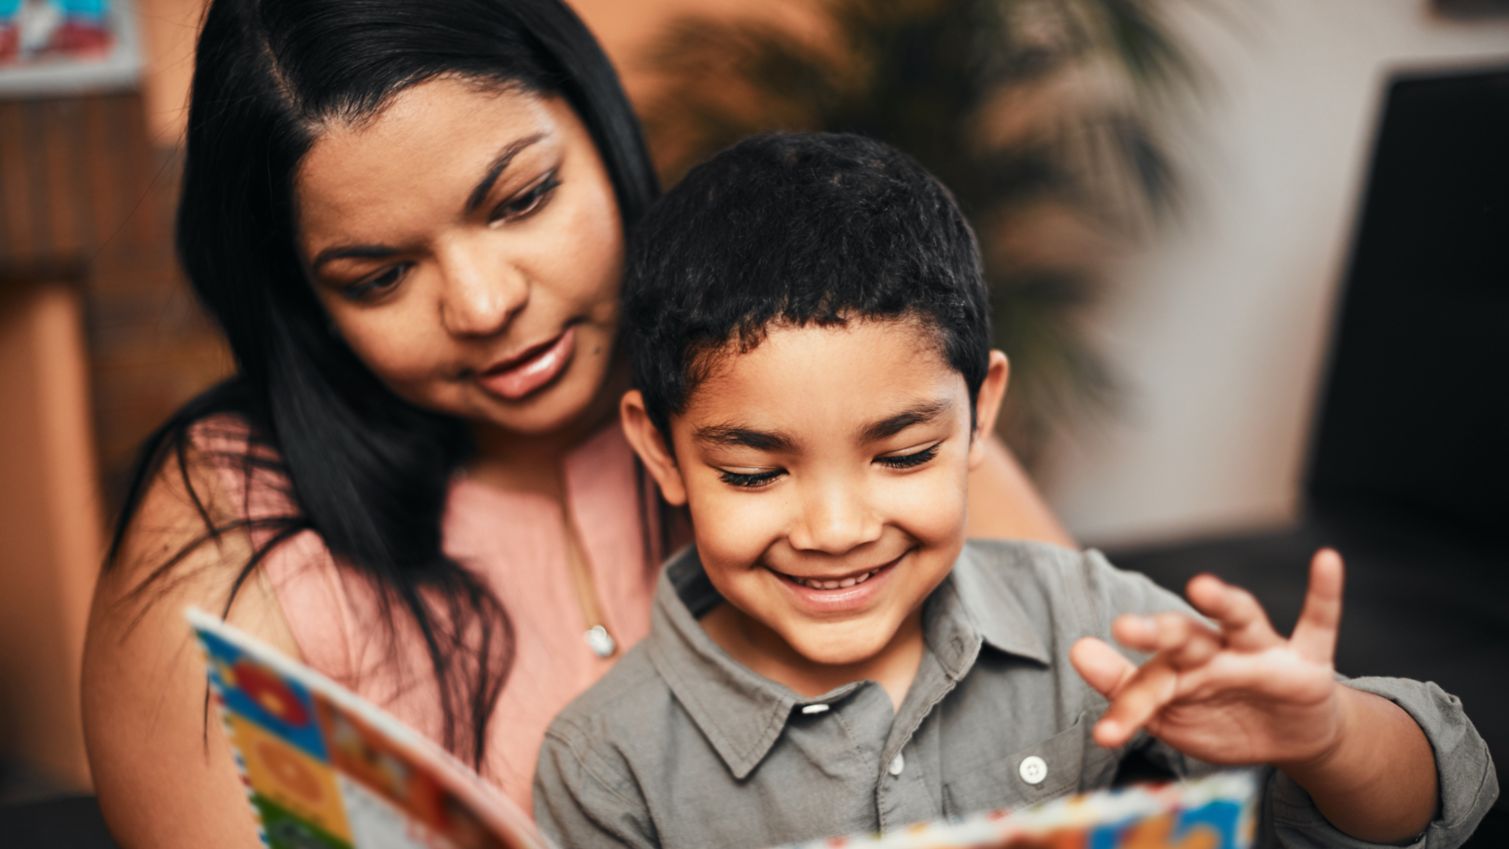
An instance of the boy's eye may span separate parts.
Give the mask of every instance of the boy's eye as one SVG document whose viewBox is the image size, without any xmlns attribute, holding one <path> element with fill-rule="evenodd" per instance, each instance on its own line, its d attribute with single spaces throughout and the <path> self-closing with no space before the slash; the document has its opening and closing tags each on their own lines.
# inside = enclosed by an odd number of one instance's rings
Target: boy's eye
<svg viewBox="0 0 1509 849">
<path fill-rule="evenodd" d="M 489 217 L 489 224 L 525 218 L 542 208 L 561 184 L 555 172 L 552 171 L 542 180 L 530 188 L 495 207 Z"/>
<path fill-rule="evenodd" d="M 876 458 L 876 462 L 894 469 L 910 469 L 927 463 L 936 457 L 941 445 L 941 441 L 919 451 L 908 454 L 883 456 Z"/>
<path fill-rule="evenodd" d="M 754 473 L 743 473 L 720 469 L 719 474 L 722 481 L 730 485 L 743 488 L 760 488 L 768 485 L 784 474 L 784 470 L 778 469 Z"/>
<path fill-rule="evenodd" d="M 411 266 L 408 262 L 398 265 L 390 266 L 377 274 L 351 285 L 345 287 L 340 291 L 344 297 L 357 302 L 371 302 L 394 289 L 403 279 Z"/>
</svg>

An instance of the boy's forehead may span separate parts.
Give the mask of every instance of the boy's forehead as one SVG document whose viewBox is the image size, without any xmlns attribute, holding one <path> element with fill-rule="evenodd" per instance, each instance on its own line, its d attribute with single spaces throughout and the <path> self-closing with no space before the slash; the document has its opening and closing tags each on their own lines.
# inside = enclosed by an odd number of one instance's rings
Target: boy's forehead
<svg viewBox="0 0 1509 849">
<path fill-rule="evenodd" d="M 753 347 L 729 343 L 701 358 L 699 379 L 691 391 L 681 418 L 698 427 L 734 424 L 783 430 L 842 427 L 848 431 L 902 411 L 932 408 L 934 416 L 968 399 L 963 377 L 943 356 L 934 333 L 922 322 L 908 319 L 864 319 L 833 326 L 773 325 Z"/>
</svg>

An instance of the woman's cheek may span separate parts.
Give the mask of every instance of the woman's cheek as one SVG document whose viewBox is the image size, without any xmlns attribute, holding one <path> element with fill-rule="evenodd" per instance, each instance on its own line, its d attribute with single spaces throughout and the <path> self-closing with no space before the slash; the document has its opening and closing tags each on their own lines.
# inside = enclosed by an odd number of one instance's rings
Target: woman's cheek
<svg viewBox="0 0 1509 849">
<path fill-rule="evenodd" d="M 437 378 L 444 370 L 445 353 L 428 344 L 422 328 L 417 322 L 394 321 L 373 315 L 356 320 L 336 320 L 336 326 L 352 351 L 375 376 L 396 393 L 408 400 L 422 402 L 436 400 L 429 397 L 437 391 Z"/>
</svg>

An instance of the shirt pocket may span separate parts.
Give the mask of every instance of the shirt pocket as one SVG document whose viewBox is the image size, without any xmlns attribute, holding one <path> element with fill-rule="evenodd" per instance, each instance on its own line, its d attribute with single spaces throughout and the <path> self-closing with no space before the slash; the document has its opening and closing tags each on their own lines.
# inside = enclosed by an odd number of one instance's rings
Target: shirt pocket
<svg viewBox="0 0 1509 849">
<path fill-rule="evenodd" d="M 1084 712 L 1067 728 L 1042 741 L 1003 756 L 993 756 L 960 770 L 944 786 L 945 815 L 958 817 L 981 811 L 1005 808 L 1016 809 L 1089 788 L 1109 786 L 1119 761 L 1117 751 L 1102 748 L 1089 739 L 1090 728 L 1098 717 L 1098 711 Z"/>
</svg>

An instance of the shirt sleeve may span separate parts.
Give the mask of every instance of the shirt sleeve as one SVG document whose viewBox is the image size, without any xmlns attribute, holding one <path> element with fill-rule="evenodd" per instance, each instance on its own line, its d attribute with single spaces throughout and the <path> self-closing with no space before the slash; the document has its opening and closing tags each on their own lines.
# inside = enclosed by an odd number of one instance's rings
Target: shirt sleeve
<svg viewBox="0 0 1509 849">
<path fill-rule="evenodd" d="M 1440 802 L 1436 817 L 1422 834 L 1405 846 L 1411 849 L 1449 849 L 1465 842 L 1498 797 L 1498 782 L 1487 746 L 1463 711 L 1460 700 L 1433 683 L 1397 678 L 1369 677 L 1350 679 L 1338 675 L 1342 684 L 1389 699 L 1411 716 L 1425 735 L 1435 756 Z M 1303 789 L 1281 772 L 1269 769 L 1263 799 L 1262 845 L 1276 845 L 1291 849 L 1358 849 L 1379 846 L 1347 835 L 1330 824 Z M 1200 617 L 1180 596 L 1160 587 L 1142 575 L 1113 568 L 1098 551 L 1088 551 L 1085 566 L 1104 606 L 1102 638 L 1108 638 L 1109 620 L 1122 613 L 1147 613 L 1176 610 Z M 1179 776 L 1208 773 L 1217 767 L 1187 757 L 1160 742 L 1141 734 L 1133 746 Z M 1146 657 L 1127 652 L 1139 664 Z"/>
<path fill-rule="evenodd" d="M 576 729 L 552 727 L 544 740 L 536 770 L 533 789 L 534 811 L 537 827 L 557 845 L 569 849 L 657 849 L 659 842 L 648 818 L 646 803 L 639 796 L 628 774 L 620 775 Z"/>
<path fill-rule="evenodd" d="M 1411 716 L 1424 733 L 1435 756 L 1440 801 L 1436 817 L 1414 841 L 1403 845 L 1412 849 L 1447 849 L 1464 844 L 1498 797 L 1497 777 L 1485 742 L 1464 713 L 1459 699 L 1432 683 L 1396 678 L 1368 677 L 1345 680 L 1346 685 L 1390 700 Z M 1334 828 L 1320 813 L 1304 790 L 1282 773 L 1275 771 L 1266 786 L 1265 801 L 1272 831 L 1278 845 L 1291 849 L 1372 847 L 1378 845 L 1359 840 Z"/>
</svg>

